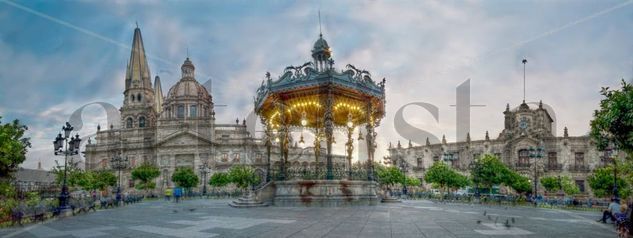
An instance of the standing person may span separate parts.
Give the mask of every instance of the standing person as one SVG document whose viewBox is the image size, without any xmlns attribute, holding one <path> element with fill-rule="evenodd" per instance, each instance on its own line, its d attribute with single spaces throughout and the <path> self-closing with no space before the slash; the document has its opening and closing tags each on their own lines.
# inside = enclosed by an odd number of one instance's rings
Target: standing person
<svg viewBox="0 0 633 238">
<path fill-rule="evenodd" d="M 129 195 L 128 191 L 125 191 L 123 195 L 123 198 L 120 200 L 123 201 L 124 204 L 127 205 L 125 201 L 129 201 L 127 200 Z"/>
<path fill-rule="evenodd" d="M 176 187 L 174 190 L 174 194 L 175 202 L 178 203 L 179 203 L 180 198 L 182 195 L 182 189 L 180 187 Z"/>
<path fill-rule="evenodd" d="M 170 201 L 171 196 L 173 192 L 171 188 L 169 186 L 166 190 L 165 188 L 164 196 L 165 194 L 165 199 L 166 201 Z"/>
<path fill-rule="evenodd" d="M 607 218 L 608 218 L 613 221 L 615 221 L 616 220 L 615 215 L 615 213 L 619 212 L 620 208 L 619 199 L 613 198 L 612 198 L 610 203 L 607 209 L 603 211 L 603 215 L 602 217 L 598 222 L 606 223 Z"/>
</svg>

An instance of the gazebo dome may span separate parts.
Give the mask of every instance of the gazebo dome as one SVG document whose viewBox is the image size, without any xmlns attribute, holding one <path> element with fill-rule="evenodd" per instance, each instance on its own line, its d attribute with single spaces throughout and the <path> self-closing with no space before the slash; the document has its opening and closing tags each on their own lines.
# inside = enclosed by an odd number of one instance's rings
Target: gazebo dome
<svg viewBox="0 0 633 238">
<path fill-rule="evenodd" d="M 326 50 L 329 51 L 330 49 L 330 48 L 326 40 L 322 38 L 322 35 L 321 35 L 314 44 L 312 52 L 315 53 L 315 52 L 326 51 Z"/>
<path fill-rule="evenodd" d="M 321 33 L 318 40 L 317 38 L 317 40 L 314 44 L 312 51 L 312 58 L 313 58 L 316 70 L 321 71 L 327 70 L 328 66 L 326 66 L 330 63 L 332 55 L 332 51 L 327 42 L 323 37 Z"/>
</svg>

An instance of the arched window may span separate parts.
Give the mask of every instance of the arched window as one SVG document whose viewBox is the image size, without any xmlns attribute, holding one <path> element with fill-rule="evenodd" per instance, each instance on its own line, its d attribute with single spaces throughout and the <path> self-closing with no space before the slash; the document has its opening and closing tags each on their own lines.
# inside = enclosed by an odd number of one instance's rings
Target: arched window
<svg viewBox="0 0 633 238">
<path fill-rule="evenodd" d="M 139 126 L 140 128 L 144 128 L 146 125 L 146 120 L 144 116 L 140 116 L 142 117 L 139 117 Z"/>
<path fill-rule="evenodd" d="M 185 114 L 185 109 L 184 105 L 178 105 L 177 108 L 177 118 L 184 118 Z"/>
<path fill-rule="evenodd" d="M 132 93 L 131 97 L 131 101 L 134 102 L 135 101 L 135 97 Z"/>
<path fill-rule="evenodd" d="M 518 165 L 522 167 L 526 167 L 529 166 L 530 163 L 529 158 L 529 151 L 526 149 L 522 149 L 518 151 Z"/>
<path fill-rule="evenodd" d="M 193 118 L 197 117 L 197 105 L 191 105 L 190 108 L 189 113 L 190 111 L 190 115 L 189 117 Z"/>
<path fill-rule="evenodd" d="M 132 118 L 128 118 L 126 124 L 126 128 L 132 128 L 133 126 L 133 120 Z"/>
<path fill-rule="evenodd" d="M 140 103 L 142 101 L 142 97 L 140 93 L 138 94 L 137 95 L 137 99 Z"/>
</svg>

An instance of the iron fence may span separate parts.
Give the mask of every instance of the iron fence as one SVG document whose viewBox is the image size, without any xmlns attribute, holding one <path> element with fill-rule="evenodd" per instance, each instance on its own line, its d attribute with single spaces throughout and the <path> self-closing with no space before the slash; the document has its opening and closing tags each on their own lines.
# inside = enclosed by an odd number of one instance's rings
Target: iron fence
<svg viewBox="0 0 633 238">
<path fill-rule="evenodd" d="M 282 174 L 281 170 L 278 168 L 271 168 L 271 178 L 276 181 L 285 180 L 323 180 L 327 179 L 327 172 L 326 168 L 306 167 L 291 167 L 286 169 L 286 173 Z M 368 180 L 368 170 L 365 168 L 354 168 L 350 171 L 344 168 L 333 168 L 332 170 L 333 180 L 351 180 L 364 181 Z"/>
</svg>

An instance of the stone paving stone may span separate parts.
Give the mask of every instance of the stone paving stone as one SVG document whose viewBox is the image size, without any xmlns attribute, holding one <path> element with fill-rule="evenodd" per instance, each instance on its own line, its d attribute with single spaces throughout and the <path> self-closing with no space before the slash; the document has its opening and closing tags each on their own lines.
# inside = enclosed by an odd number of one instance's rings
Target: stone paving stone
<svg viewBox="0 0 633 238">
<path fill-rule="evenodd" d="M 350 207 L 338 208 L 271 207 L 248 209 L 237 209 L 227 206 L 229 200 L 201 200 L 187 200 L 178 204 L 161 201 L 150 201 L 119 208 L 100 211 L 23 227 L 0 229 L 0 237 L 8 235 L 12 237 L 199 237 L 386 237 L 505 237 L 515 235 L 519 237 L 572 237 L 576 238 L 589 237 L 615 237 L 613 226 L 595 222 L 599 214 L 589 212 L 567 211 L 526 207 L 502 207 L 461 204 L 445 204 L 426 201 L 405 201 L 399 204 L 381 204 L 377 206 Z M 507 229 L 499 225 L 512 218 L 516 221 Z M 498 225 L 494 225 L 496 219 Z"/>
<path fill-rule="evenodd" d="M 456 236 L 449 232 L 443 229 L 427 229 L 422 231 L 425 237 L 433 238 L 446 237 L 456 237 Z"/>
</svg>

